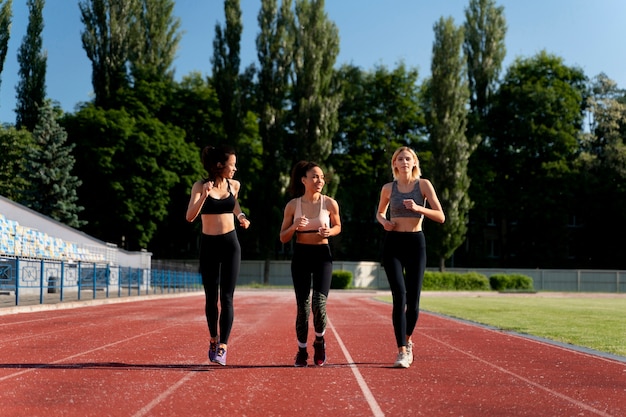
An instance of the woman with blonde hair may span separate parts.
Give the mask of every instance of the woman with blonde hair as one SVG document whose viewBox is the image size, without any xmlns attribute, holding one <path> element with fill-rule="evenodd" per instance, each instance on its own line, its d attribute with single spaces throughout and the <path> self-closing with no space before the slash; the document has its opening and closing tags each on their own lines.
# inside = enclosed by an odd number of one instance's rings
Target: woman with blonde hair
<svg viewBox="0 0 626 417">
<path fill-rule="evenodd" d="M 391 163 L 394 180 L 384 185 L 381 191 L 376 218 L 386 232 L 383 249 L 383 264 L 389 283 L 393 298 L 392 320 L 398 351 L 394 367 L 408 368 L 413 361 L 413 348 L 412 335 L 418 320 L 421 291 L 426 264 L 426 246 L 422 226 L 424 217 L 440 223 L 445 222 L 445 215 L 431 181 L 421 178 L 421 172 L 417 155 L 411 148 L 404 146 L 396 150 L 392 156 Z"/>
</svg>

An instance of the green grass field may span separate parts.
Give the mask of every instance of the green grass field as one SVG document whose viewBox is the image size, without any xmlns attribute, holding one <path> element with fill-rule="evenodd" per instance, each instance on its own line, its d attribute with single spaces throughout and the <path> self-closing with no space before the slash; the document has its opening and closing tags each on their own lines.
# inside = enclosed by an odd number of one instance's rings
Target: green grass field
<svg viewBox="0 0 626 417">
<path fill-rule="evenodd" d="M 432 293 L 422 292 L 421 309 L 492 326 L 504 330 L 537 336 L 564 343 L 575 345 L 626 357 L 626 298 L 601 296 L 565 297 L 544 296 L 540 293 L 532 296 L 524 295 L 490 294 L 485 296 Z M 391 302 L 391 297 L 385 297 L 385 301 Z"/>
</svg>

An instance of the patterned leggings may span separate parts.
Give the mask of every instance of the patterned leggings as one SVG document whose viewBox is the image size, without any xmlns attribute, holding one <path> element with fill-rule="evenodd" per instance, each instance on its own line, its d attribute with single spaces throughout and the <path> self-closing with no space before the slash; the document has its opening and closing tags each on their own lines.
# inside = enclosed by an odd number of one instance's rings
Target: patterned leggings
<svg viewBox="0 0 626 417">
<path fill-rule="evenodd" d="M 326 303 L 330 288 L 332 276 L 332 257 L 329 245 L 309 245 L 296 243 L 291 265 L 292 278 L 296 297 L 297 310 L 296 321 L 296 335 L 300 347 L 305 347 L 308 339 L 309 317 L 311 310 L 313 314 L 313 324 L 316 335 L 323 336 L 325 332 L 327 321 Z M 310 297 L 311 286 L 313 290 L 312 297 Z"/>
</svg>

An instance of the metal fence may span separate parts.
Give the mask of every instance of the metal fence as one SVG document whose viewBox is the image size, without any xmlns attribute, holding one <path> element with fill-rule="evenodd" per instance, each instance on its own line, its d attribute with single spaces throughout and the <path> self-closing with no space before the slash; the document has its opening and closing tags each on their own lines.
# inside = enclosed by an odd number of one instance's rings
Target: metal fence
<svg viewBox="0 0 626 417">
<path fill-rule="evenodd" d="M 450 268 L 445 271 L 458 273 L 477 272 L 484 275 L 488 278 L 496 274 L 520 274 L 528 276 L 533 279 L 534 289 L 538 291 L 583 292 L 626 293 L 626 271 L 620 270 L 579 270 L 535 269 L 490 269 L 474 268 L 470 269 L 456 268 Z M 268 266 L 262 261 L 242 261 L 239 284 L 263 283 L 273 285 L 291 285 L 290 261 L 271 261 Z M 384 269 L 379 262 L 360 262 L 334 261 L 333 269 L 350 271 L 353 276 L 352 286 L 358 288 L 388 290 L 389 286 Z M 265 275 L 266 268 L 269 273 Z M 268 282 L 264 282 L 265 276 Z"/>
<path fill-rule="evenodd" d="M 39 296 L 39 303 L 59 301 L 117 297 L 197 291 L 202 290 L 202 280 L 198 273 L 144 269 L 118 266 L 104 263 L 55 261 L 14 257 L 0 257 L 0 292 L 15 296 L 15 305 L 20 305 L 21 300 L 26 297 Z"/>
<path fill-rule="evenodd" d="M 61 301 L 174 293 L 203 290 L 200 273 L 182 270 L 146 269 L 117 266 L 108 263 L 86 262 L 71 262 L 0 256 L 0 293 L 14 297 L 15 305 L 20 305 L 24 298 L 32 301 L 35 296 L 40 304 Z M 614 270 L 563 270 L 529 269 L 473 269 L 451 268 L 447 272 L 477 272 L 489 277 L 495 274 L 521 274 L 532 277 L 535 291 L 626 293 L 626 271 Z M 238 285 L 267 284 L 277 286 L 288 286 L 292 284 L 291 278 L 290 261 L 242 261 Z M 354 262 L 334 261 L 333 269 L 350 271 L 353 276 L 352 287 L 366 289 L 389 290 L 383 266 L 376 262 Z"/>
</svg>

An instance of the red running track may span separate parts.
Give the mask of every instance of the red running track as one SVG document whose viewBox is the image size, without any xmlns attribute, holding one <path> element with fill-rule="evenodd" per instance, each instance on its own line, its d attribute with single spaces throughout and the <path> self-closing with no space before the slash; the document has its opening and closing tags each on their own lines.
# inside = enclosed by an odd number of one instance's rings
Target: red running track
<svg viewBox="0 0 626 417">
<path fill-rule="evenodd" d="M 291 291 L 238 290 L 235 295 L 235 319 L 226 368 L 207 361 L 208 333 L 203 313 L 204 302 L 201 294 L 152 298 L 94 301 L 75 308 L 69 304 L 52 309 L 0 315 L 0 416 L 37 416 L 332 416 L 626 416 L 626 363 L 450 319 L 423 313 L 414 336 L 416 358 L 410 369 L 391 368 L 396 352 L 391 323 L 391 305 L 375 300 L 372 292 L 333 291 L 328 299 L 329 324 L 326 337 L 329 360 L 325 367 L 294 368 L 295 342 L 295 301 Z"/>
</svg>

